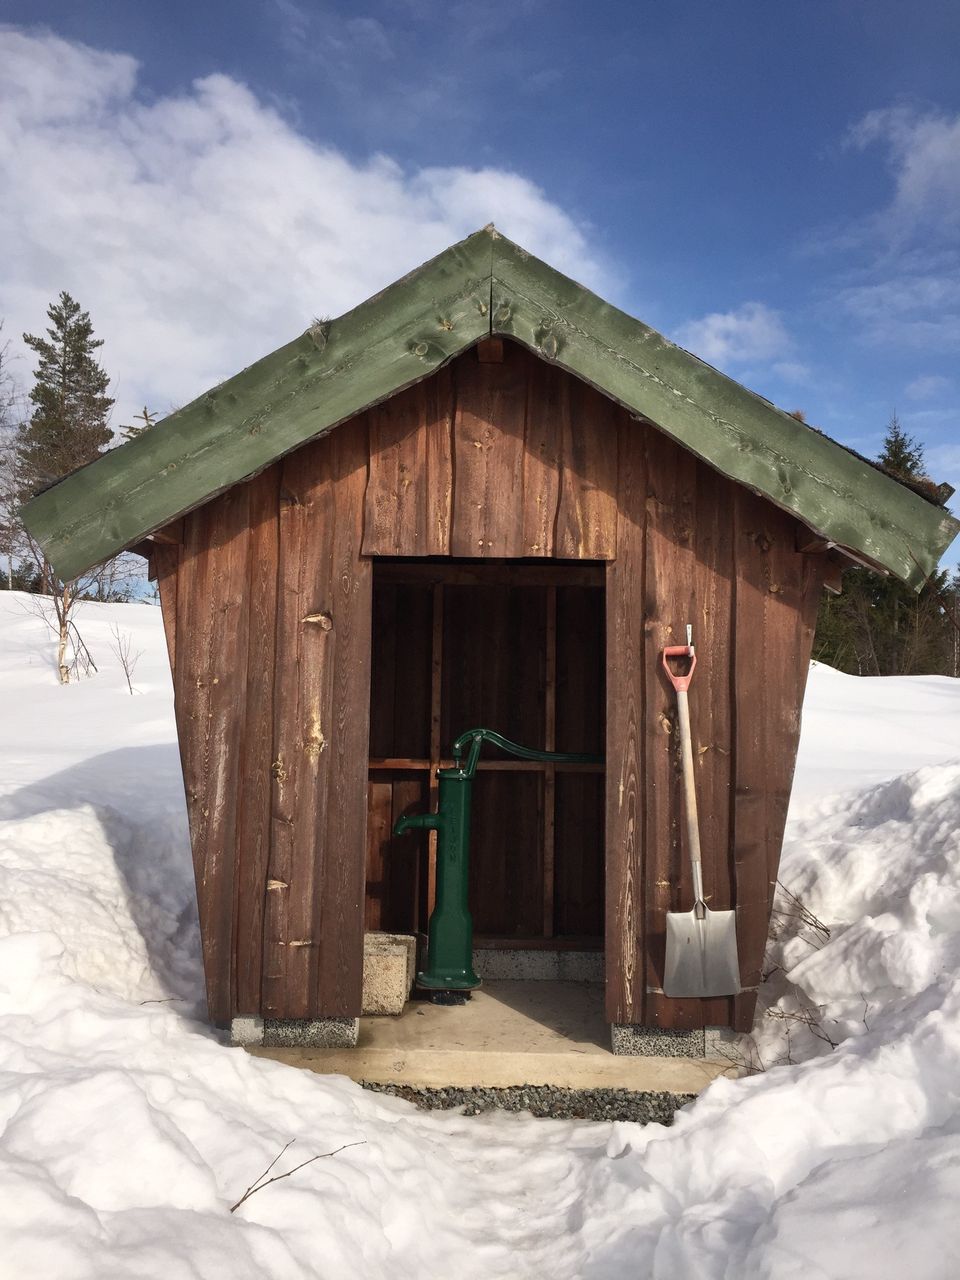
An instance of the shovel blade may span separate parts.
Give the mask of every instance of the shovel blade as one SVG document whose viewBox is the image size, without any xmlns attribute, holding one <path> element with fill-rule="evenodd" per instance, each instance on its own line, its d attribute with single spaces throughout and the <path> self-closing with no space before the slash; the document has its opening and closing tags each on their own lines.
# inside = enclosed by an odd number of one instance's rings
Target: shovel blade
<svg viewBox="0 0 960 1280">
<path fill-rule="evenodd" d="M 735 995 L 740 992 L 735 911 L 706 911 L 701 919 L 695 909 L 687 913 L 669 911 L 666 916 L 666 956 L 663 990 L 668 997 L 691 998 Z"/>
</svg>

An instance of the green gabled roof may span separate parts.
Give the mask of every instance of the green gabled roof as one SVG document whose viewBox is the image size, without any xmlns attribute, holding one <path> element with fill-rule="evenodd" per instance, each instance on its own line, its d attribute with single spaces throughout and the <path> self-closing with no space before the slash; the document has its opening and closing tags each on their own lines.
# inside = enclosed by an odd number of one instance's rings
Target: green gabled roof
<svg viewBox="0 0 960 1280">
<path fill-rule="evenodd" d="M 25 523 L 62 579 L 72 578 L 362 410 L 427 376 L 484 336 L 506 335 L 584 380 L 667 434 L 713 467 L 796 515 L 822 538 L 877 564 L 919 589 L 959 530 L 960 524 L 946 512 L 535 258 L 488 227 L 467 238 L 338 319 L 314 328 L 36 497 L 22 510 Z"/>
</svg>

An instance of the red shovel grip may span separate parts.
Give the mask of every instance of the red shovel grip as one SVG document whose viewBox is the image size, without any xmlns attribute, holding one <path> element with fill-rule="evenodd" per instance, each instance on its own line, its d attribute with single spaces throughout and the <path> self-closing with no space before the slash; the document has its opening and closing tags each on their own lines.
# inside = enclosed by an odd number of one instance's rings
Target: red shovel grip
<svg viewBox="0 0 960 1280">
<path fill-rule="evenodd" d="M 663 667 L 669 680 L 676 692 L 686 692 L 689 688 L 697 662 L 693 646 L 673 646 L 664 648 L 662 656 Z M 684 675 L 675 674 L 669 666 L 668 659 L 678 657 L 690 657 L 690 666 Z"/>
</svg>

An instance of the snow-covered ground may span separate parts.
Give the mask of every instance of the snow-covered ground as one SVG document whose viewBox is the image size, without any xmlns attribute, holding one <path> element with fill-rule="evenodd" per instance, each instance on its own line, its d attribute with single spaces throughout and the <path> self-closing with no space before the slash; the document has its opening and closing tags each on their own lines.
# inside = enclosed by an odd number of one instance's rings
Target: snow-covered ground
<svg viewBox="0 0 960 1280">
<path fill-rule="evenodd" d="M 656 1278 L 835 1277 L 938 1279 L 957 1273 L 960 1231 L 960 682 L 943 679 L 856 680 L 818 666 L 810 677 L 798 780 L 781 877 L 807 912 L 784 897 L 764 1001 L 770 1005 L 748 1056 L 768 1068 L 712 1087 L 669 1128 L 420 1113 L 400 1101 L 248 1056 L 221 1043 L 198 1019 L 201 979 L 186 828 L 159 611 L 147 605 L 84 606 L 79 623 L 100 670 L 94 678 L 64 689 L 55 684 L 52 643 L 28 596 L 0 596 L 0 1277 L 143 1278 L 447 1277 Z M 344 1144 L 359 1143 L 255 1194 L 232 1215 L 229 1208 L 292 1138 L 274 1173 Z M 115 625 L 142 651 L 130 696 L 111 645 Z"/>
</svg>

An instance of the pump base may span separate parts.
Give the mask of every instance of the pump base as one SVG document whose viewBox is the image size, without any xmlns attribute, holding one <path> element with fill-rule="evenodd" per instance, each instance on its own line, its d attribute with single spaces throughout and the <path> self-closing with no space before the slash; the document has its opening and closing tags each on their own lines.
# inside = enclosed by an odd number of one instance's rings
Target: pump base
<svg viewBox="0 0 960 1280">
<path fill-rule="evenodd" d="M 482 985 L 482 980 L 472 970 L 453 973 L 439 973 L 421 972 L 416 975 L 416 987 L 430 991 L 467 991 L 475 989 Z"/>
</svg>

